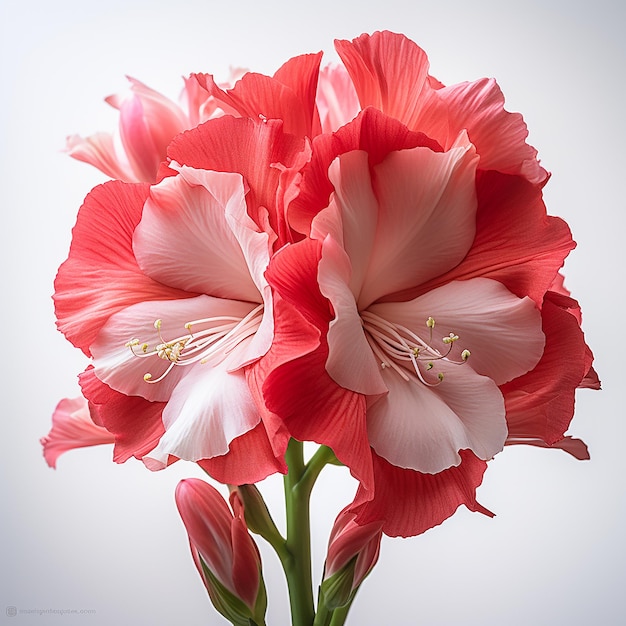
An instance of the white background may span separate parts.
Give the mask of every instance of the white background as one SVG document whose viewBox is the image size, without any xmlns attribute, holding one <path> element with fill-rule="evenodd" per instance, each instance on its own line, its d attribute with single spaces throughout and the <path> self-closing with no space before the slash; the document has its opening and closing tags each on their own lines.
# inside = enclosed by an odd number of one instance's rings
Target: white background
<svg viewBox="0 0 626 626">
<path fill-rule="evenodd" d="M 37 439 L 48 431 L 57 399 L 77 394 L 76 374 L 86 366 L 82 357 L 55 330 L 51 296 L 55 270 L 66 256 L 76 212 L 88 190 L 105 177 L 61 153 L 66 134 L 112 130 L 117 118 L 101 98 L 124 89 L 126 73 L 175 98 L 187 73 L 204 70 L 225 79 L 231 64 L 271 74 L 289 56 L 324 49 L 333 60 L 332 40 L 384 28 L 405 33 L 428 51 L 432 74 L 445 83 L 496 76 L 507 98 L 507 109 L 523 112 L 544 166 L 553 173 L 545 193 L 549 212 L 567 219 L 579 244 L 566 264 L 567 285 L 582 302 L 586 335 L 595 353 L 604 391 L 580 391 L 571 432 L 588 442 L 593 460 L 579 463 L 563 452 L 509 447 L 490 465 L 478 499 L 498 515 L 494 520 L 462 510 L 441 526 L 415 539 L 385 539 L 379 564 L 364 585 L 348 622 L 356 626 L 622 624 L 624 613 L 626 496 L 623 464 L 624 410 L 619 394 L 624 390 L 624 230 L 625 226 L 624 9 L 609 0 L 589 2 L 449 2 L 385 0 L 375 5 L 335 0 L 249 2 L 108 0 L 104 2 L 3 0 L 0 11 L 1 80 L 0 157 L 2 227 L 1 322 L 4 335 L 1 346 L 0 481 L 0 624 L 225 624 L 210 605 L 190 558 L 185 533 L 174 506 L 173 489 L 180 478 L 200 473 L 190 464 L 179 464 L 153 475 L 139 463 L 112 464 L 110 446 L 81 450 L 61 456 L 56 472 L 45 465 Z M 323 475 L 315 495 L 314 545 L 316 578 L 320 575 L 328 528 L 354 488 L 343 469 L 332 468 Z M 287 625 L 286 595 L 276 559 L 263 548 L 270 599 L 268 625 Z M 93 615 L 4 615 L 7 605 L 23 609 L 93 609 Z M 280 480 L 271 479 L 265 489 L 274 511 L 281 503 Z"/>
</svg>

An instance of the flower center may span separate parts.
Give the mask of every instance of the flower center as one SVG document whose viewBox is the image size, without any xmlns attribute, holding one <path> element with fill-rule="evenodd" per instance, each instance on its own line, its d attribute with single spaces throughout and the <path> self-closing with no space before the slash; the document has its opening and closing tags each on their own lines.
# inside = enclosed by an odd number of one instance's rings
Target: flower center
<svg viewBox="0 0 626 626">
<path fill-rule="evenodd" d="M 163 380 L 174 367 L 190 365 L 200 362 L 205 363 L 218 356 L 222 359 L 245 339 L 255 334 L 261 323 L 264 305 L 260 304 L 242 318 L 234 316 L 220 316 L 195 320 L 185 323 L 184 328 L 189 332 L 168 341 L 164 339 L 161 333 L 162 319 L 157 319 L 154 324 L 160 342 L 151 347 L 148 343 L 141 343 L 139 339 L 133 338 L 125 344 L 131 351 L 133 355 L 139 358 L 155 357 L 169 362 L 168 368 L 157 378 L 153 378 L 152 374 L 148 372 L 144 375 L 144 380 L 149 383 L 157 383 Z"/>
<path fill-rule="evenodd" d="M 451 331 L 447 336 L 442 337 L 443 351 L 439 350 L 434 346 L 433 331 L 435 324 L 434 318 L 430 317 L 426 320 L 426 325 L 429 330 L 429 337 L 427 342 L 404 326 L 392 323 L 369 311 L 365 310 L 360 315 L 367 340 L 382 369 L 391 368 L 399 374 L 405 381 L 416 380 L 406 368 L 407 364 L 415 373 L 418 380 L 426 386 L 436 386 L 443 382 L 444 372 L 438 372 L 435 380 L 430 374 L 427 378 L 426 373 L 436 369 L 436 363 L 442 361 L 459 365 L 465 364 L 470 356 L 470 351 L 466 349 L 462 351 L 460 356 L 461 360 L 455 360 L 449 357 L 455 343 L 460 337 Z"/>
</svg>

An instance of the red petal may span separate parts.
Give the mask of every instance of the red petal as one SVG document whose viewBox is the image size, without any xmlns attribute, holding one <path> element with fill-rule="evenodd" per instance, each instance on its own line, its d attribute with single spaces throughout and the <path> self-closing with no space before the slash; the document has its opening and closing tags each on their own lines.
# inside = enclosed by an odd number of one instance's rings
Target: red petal
<svg viewBox="0 0 626 626">
<path fill-rule="evenodd" d="M 367 488 L 371 485 L 372 473 L 365 419 L 365 397 L 342 388 L 331 379 L 325 368 L 329 349 L 324 338 L 321 343 L 311 341 L 311 347 L 318 346 L 315 350 L 301 356 L 303 347 L 291 316 L 276 317 L 276 337 L 281 337 L 280 343 L 275 340 L 274 346 L 279 345 L 283 355 L 276 359 L 263 387 L 263 393 L 268 408 L 282 419 L 292 436 L 299 440 L 309 440 L 331 447 L 336 455 Z M 318 241 L 304 240 L 284 249 L 274 257 L 266 274 L 268 280 L 284 300 L 300 312 L 300 323 L 305 327 L 312 326 L 325 335 L 331 317 L 328 301 L 321 295 L 317 282 L 317 267 L 320 251 Z M 294 355 L 293 360 L 277 365 L 285 361 L 290 349 Z M 272 359 L 273 346 L 267 358 Z"/>
<path fill-rule="evenodd" d="M 222 483 L 239 485 L 255 483 L 277 472 L 286 473 L 287 468 L 283 460 L 276 457 L 269 440 L 264 426 L 261 421 L 256 427 L 231 441 L 229 445 L 229 452 L 225 455 L 199 461 L 198 464 L 212 477 Z"/>
<path fill-rule="evenodd" d="M 360 113 L 353 121 L 339 129 L 336 133 L 319 135 L 313 141 L 313 158 L 303 171 L 303 180 L 300 186 L 300 195 L 289 205 L 289 218 L 291 226 L 303 234 L 309 234 L 312 218 L 322 209 L 328 205 L 333 188 L 328 176 L 328 169 L 333 160 L 341 154 L 355 150 L 362 150 L 368 153 L 370 168 L 383 161 L 390 152 L 420 146 L 429 148 L 439 153 L 443 150 L 439 144 L 422 133 L 411 132 L 405 125 L 373 108 L 368 108 Z"/>
<path fill-rule="evenodd" d="M 481 484 L 486 465 L 469 451 L 464 450 L 460 452 L 463 462 L 458 466 L 447 469 L 437 474 L 426 474 L 396 467 L 373 453 L 375 489 L 374 498 L 370 500 L 371 495 L 360 486 L 357 492 L 353 509 L 357 514 L 356 523 L 365 524 L 378 520 L 384 520 L 383 532 L 390 536 L 401 536 L 406 537 L 420 534 L 439 524 L 452 515 L 462 503 L 471 511 L 479 512 L 489 516 L 494 515 L 478 503 L 475 496 L 476 488 Z"/>
<path fill-rule="evenodd" d="M 543 357 L 535 368 L 529 373 L 502 386 L 509 428 L 509 437 L 513 440 L 520 438 L 540 439 L 550 445 L 562 439 L 569 425 L 573 415 L 575 390 L 584 378 L 587 371 L 587 349 L 582 332 L 575 317 L 555 303 L 552 292 L 548 292 L 542 311 L 543 330 L 546 337 L 546 344 Z"/>
<path fill-rule="evenodd" d="M 89 357 L 91 345 L 102 326 L 111 315 L 134 303 L 149 300 L 165 300 L 189 297 L 191 294 L 167 287 L 145 276 L 138 266 L 132 248 L 132 235 L 141 218 L 143 205 L 148 195 L 148 185 L 123 183 L 119 181 L 112 181 L 94 189 L 87 197 L 79 212 L 68 258 L 60 267 L 56 278 L 54 299 L 58 327 L 75 346 L 80 347 Z"/>
<path fill-rule="evenodd" d="M 264 219 L 258 207 L 267 208 L 272 229 L 277 233 L 284 232 L 276 208 L 281 171 L 275 164 L 292 167 L 304 145 L 303 140 L 283 132 L 281 121 L 270 121 L 260 124 L 248 119 L 226 116 L 206 123 L 175 138 L 168 149 L 168 156 L 179 164 L 201 169 L 238 173 L 242 175 L 250 190 L 246 197 L 250 215 L 263 230 Z"/>
<path fill-rule="evenodd" d="M 166 403 L 150 402 L 138 396 L 127 396 L 113 390 L 95 376 L 93 368 L 90 367 L 80 375 L 79 379 L 84 396 L 89 400 L 97 414 L 98 419 L 115 438 L 114 461 L 121 464 L 133 456 L 140 459 L 148 452 L 154 448 L 165 431 L 161 419 L 161 413 Z"/>
</svg>

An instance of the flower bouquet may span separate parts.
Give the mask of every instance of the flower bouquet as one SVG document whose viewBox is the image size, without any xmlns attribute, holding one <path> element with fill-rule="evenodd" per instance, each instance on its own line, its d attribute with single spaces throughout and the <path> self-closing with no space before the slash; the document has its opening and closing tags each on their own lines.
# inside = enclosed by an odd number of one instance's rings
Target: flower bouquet
<svg viewBox="0 0 626 626">
<path fill-rule="evenodd" d="M 237 71 L 225 85 L 209 74 L 190 74 L 177 104 L 132 78 L 130 96 L 106 99 L 120 113 L 117 133 L 68 137 L 68 154 L 94 166 L 114 179 L 91 190 L 79 211 L 69 255 L 56 276 L 54 299 L 59 330 L 91 360 L 80 379 L 83 398 L 62 400 L 54 413 L 52 431 L 41 441 L 50 466 L 66 449 L 113 443 L 115 462 L 138 458 L 152 471 L 182 460 L 198 464 L 212 479 L 229 487 L 229 504 L 211 483 L 194 478 L 181 481 L 175 499 L 189 537 L 193 560 L 215 608 L 234 625 L 264 625 L 267 594 L 259 551 L 250 531 L 267 541 L 278 555 L 287 579 L 293 625 L 343 625 L 356 592 L 377 561 L 382 535 L 412 537 L 440 524 L 460 506 L 491 516 L 475 497 L 488 462 L 507 445 L 523 444 L 564 450 L 579 459 L 588 458 L 586 444 L 565 434 L 572 417 L 576 387 L 600 388 L 581 328 L 580 308 L 564 286 L 560 270 L 574 243 L 566 223 L 547 215 L 541 192 L 549 177 L 526 139 L 528 131 L 520 114 L 507 112 L 498 84 L 489 79 L 446 86 L 429 74 L 427 54 L 403 35 L 381 32 L 335 43 L 343 65 L 321 66 L 321 53 L 292 57 L 273 76 Z M 309 501 L 317 477 L 327 464 L 345 465 L 359 485 L 354 498 L 337 516 L 330 535 L 322 580 L 312 582 Z M 279 529 L 255 484 L 274 473 L 284 474 L 286 528 Z M 317 445 L 305 461 L 304 442 Z"/>
</svg>

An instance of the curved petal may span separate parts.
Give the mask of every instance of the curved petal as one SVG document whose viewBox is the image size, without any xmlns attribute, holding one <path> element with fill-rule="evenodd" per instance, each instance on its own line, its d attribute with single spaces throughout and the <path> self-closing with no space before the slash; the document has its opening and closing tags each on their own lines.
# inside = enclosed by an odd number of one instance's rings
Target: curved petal
<svg viewBox="0 0 626 626">
<path fill-rule="evenodd" d="M 144 272 L 156 281 L 188 291 L 226 298 L 259 302 L 260 295 L 251 277 L 243 252 L 227 221 L 226 213 L 232 210 L 233 205 L 245 205 L 245 192 L 241 175 L 221 172 L 202 172 L 203 185 L 187 180 L 184 174 L 167 178 L 152 188 L 133 238 L 133 248 L 139 265 Z"/>
<path fill-rule="evenodd" d="M 83 138 L 78 135 L 67 136 L 65 150 L 71 158 L 90 164 L 100 170 L 109 177 L 127 182 L 140 182 L 136 177 L 127 163 L 117 155 L 112 135 L 105 133 L 97 133 L 88 137 Z"/>
<path fill-rule="evenodd" d="M 480 276 L 500 281 L 512 292 L 521 297 L 529 295 L 540 308 L 547 289 L 551 286 L 568 253 L 575 247 L 568 225 L 559 218 L 547 216 L 540 189 L 519 177 L 504 175 L 497 172 L 480 172 L 477 181 L 478 207 L 476 218 L 476 237 L 466 257 L 458 266 L 414 290 L 408 290 L 389 299 L 409 299 L 453 280 L 464 280 Z"/>
<path fill-rule="evenodd" d="M 547 181 L 548 175 L 537 159 L 537 150 L 526 143 L 528 130 L 521 114 L 508 112 L 504 109 L 505 99 L 499 87 L 494 79 L 485 78 L 472 82 L 461 83 L 440 89 L 435 94 L 441 102 L 441 112 L 448 117 L 448 139 L 446 140 L 438 134 L 432 134 L 446 147 L 453 142 L 457 133 L 465 128 L 480 157 L 479 170 L 495 170 L 507 174 L 520 175 L 533 184 L 541 186 Z M 419 119 L 419 129 L 431 135 L 430 125 L 427 120 Z"/>
<path fill-rule="evenodd" d="M 421 147 L 391 153 L 383 162 L 375 167 L 374 189 L 380 206 L 374 247 L 369 262 L 366 279 L 358 300 L 360 311 L 384 295 L 420 284 L 451 269 L 465 257 L 474 239 L 476 206 L 475 183 L 477 156 L 467 137 L 460 136 L 458 145 L 443 154 Z"/>
<path fill-rule="evenodd" d="M 164 431 L 161 416 L 164 404 L 159 402 L 150 402 L 138 396 L 128 396 L 113 390 L 96 377 L 93 368 L 90 367 L 80 375 L 79 380 L 83 394 L 89 401 L 98 421 L 115 437 L 115 443 L 113 460 L 118 463 L 122 463 L 132 457 L 140 459 L 150 450 L 154 448 Z"/>
<path fill-rule="evenodd" d="M 230 442 L 227 454 L 220 456 L 201 460 L 197 463 L 212 477 L 222 483 L 234 485 L 254 484 L 277 472 L 286 474 L 288 469 L 283 459 L 287 441 L 285 437 L 282 453 L 277 453 L 274 439 L 270 441 L 263 423 L 258 423 L 255 427 Z"/>
<path fill-rule="evenodd" d="M 475 278 L 467 281 L 456 281 L 435 289 L 411 301 L 395 303 L 391 302 L 373 305 L 368 309 L 387 321 L 408 328 L 433 347 L 443 353 L 449 349 L 441 340 L 452 332 L 460 338 L 453 343 L 450 359 L 462 362 L 461 352 L 466 349 L 471 353 L 465 365 L 492 379 L 499 385 L 525 374 L 536 366 L 543 354 L 545 339 L 541 326 L 541 314 L 530 298 L 519 298 L 511 293 L 499 282 L 482 278 Z M 425 322 L 430 316 L 435 320 L 436 325 L 432 332 L 432 342 Z"/>
<path fill-rule="evenodd" d="M 353 294 L 349 286 L 351 265 L 345 252 L 329 235 L 322 244 L 322 252 L 318 272 L 319 288 L 321 293 L 328 298 L 332 305 L 335 317 L 330 323 L 327 334 L 328 350 L 328 358 L 326 364 L 326 370 L 332 379 L 344 388 L 363 394 L 374 395 L 386 393 L 387 389 L 380 375 L 378 364 L 367 341 Z"/>
<path fill-rule="evenodd" d="M 61 454 L 73 449 L 104 444 L 111 444 L 115 441 L 113 435 L 104 428 L 95 424 L 91 418 L 88 403 L 83 397 L 70 399 L 66 398 L 58 402 L 52 417 L 52 427 L 49 433 L 40 440 L 43 450 L 45 460 L 50 467 L 55 468 L 57 459 Z"/>
<path fill-rule="evenodd" d="M 433 96 L 428 80 L 429 63 L 426 53 L 413 42 L 403 35 L 385 31 L 365 34 L 351 41 L 335 40 L 335 47 L 352 79 L 362 108 L 372 106 L 397 119 L 413 129 L 417 129 L 417 121 L 422 110 L 427 108 Z"/>
<path fill-rule="evenodd" d="M 87 197 L 79 212 L 68 258 L 60 267 L 55 282 L 54 301 L 58 327 L 72 343 L 90 356 L 90 346 L 102 326 L 111 315 L 133 304 L 147 300 L 164 300 L 187 298 L 192 294 L 160 284 L 144 274 L 137 264 L 132 248 L 132 234 L 141 217 L 143 206 L 148 194 L 148 186 L 111 181 L 95 188 Z"/>
<path fill-rule="evenodd" d="M 165 431 L 156 448 L 145 455 L 144 460 L 150 468 L 166 467 L 169 455 L 189 461 L 196 461 L 226 454 L 231 441 L 254 428 L 261 420 L 247 384 L 244 372 L 228 372 L 228 363 L 226 361 L 213 367 L 199 363 L 192 366 L 176 386 L 163 412 Z"/>
<path fill-rule="evenodd" d="M 305 145 L 302 139 L 284 132 L 282 122 L 273 119 L 261 124 L 250 119 L 225 116 L 205 123 L 176 137 L 168 147 L 168 156 L 177 163 L 199 169 L 238 173 L 242 175 L 249 189 L 246 199 L 250 216 L 260 227 L 265 218 L 259 214 L 268 215 L 272 230 L 276 233 L 284 232 L 281 222 L 285 217 L 276 213 L 276 197 L 282 170 L 274 164 L 281 164 L 288 168 L 293 166 Z M 267 232 L 267 228 L 260 229 Z"/>
<path fill-rule="evenodd" d="M 196 340 L 205 330 L 207 341 L 211 336 L 210 330 L 228 324 L 234 325 L 254 309 L 254 304 L 206 296 L 198 296 L 192 299 L 164 301 L 145 301 L 129 307 L 111 317 L 102 329 L 92 346 L 96 376 L 113 389 L 128 395 L 140 396 L 151 401 L 164 402 L 169 400 L 174 389 L 189 373 L 189 366 L 172 366 L 171 361 L 156 354 L 157 346 L 164 343 L 192 338 L 196 332 Z M 219 350 L 204 367 L 209 369 L 222 359 L 224 350 Z M 132 350 L 127 343 L 136 338 L 138 343 Z M 192 325 L 189 330 L 185 325 L 198 320 L 208 320 Z M 147 382 L 143 376 L 150 373 L 153 382 Z M 169 367 L 169 372 L 160 382 L 156 382 Z M 160 329 L 155 328 L 155 320 L 161 320 Z M 141 348 L 147 343 L 146 353 Z M 244 350 L 242 345 L 237 351 Z M 183 347 L 182 356 L 186 355 Z"/>
<path fill-rule="evenodd" d="M 502 450 L 507 434 L 503 398 L 498 388 L 491 379 L 479 375 L 469 368 L 456 366 L 448 363 L 441 363 L 436 366 L 438 372 L 444 374 L 443 381 L 430 388 L 413 377 L 406 382 L 392 369 L 383 369 L 383 377 L 390 392 L 369 407 L 367 417 L 368 433 L 371 445 L 377 454 L 395 466 L 418 471 L 427 474 L 435 474 L 461 463 L 460 450 L 469 449 L 480 459 L 489 460 Z"/>
<path fill-rule="evenodd" d="M 468 451 L 464 450 L 459 453 L 462 460 L 460 466 L 452 467 L 437 474 L 425 474 L 395 467 L 373 453 L 376 490 L 373 500 L 370 493 L 359 487 L 356 495 L 353 511 L 357 513 L 356 522 L 361 525 L 380 520 L 384 521 L 383 532 L 389 536 L 400 536 L 405 537 L 417 535 L 443 522 L 454 513 L 462 503 L 471 511 L 478 512 L 493 517 L 492 513 L 476 502 L 476 489 L 480 485 L 487 464 Z"/>
<path fill-rule="evenodd" d="M 525 438 L 540 439 L 550 446 L 562 439 L 571 421 L 574 410 L 575 390 L 585 376 L 587 368 L 587 349 L 582 331 L 575 317 L 552 301 L 553 297 L 558 300 L 558 295 L 548 292 L 542 311 L 543 331 L 546 337 L 546 344 L 543 356 L 535 368 L 527 374 L 510 382 L 502 387 L 507 411 L 507 419 L 509 426 L 509 436 L 513 439 Z"/>
</svg>

